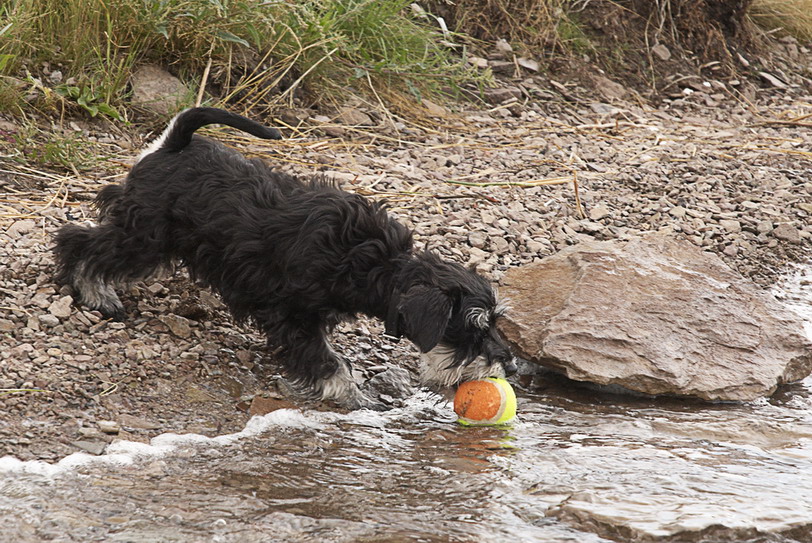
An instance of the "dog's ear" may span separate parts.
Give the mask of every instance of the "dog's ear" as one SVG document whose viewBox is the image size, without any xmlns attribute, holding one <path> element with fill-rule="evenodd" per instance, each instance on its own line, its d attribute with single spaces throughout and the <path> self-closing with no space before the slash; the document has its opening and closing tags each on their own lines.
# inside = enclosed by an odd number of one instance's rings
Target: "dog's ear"
<svg viewBox="0 0 812 543">
<path fill-rule="evenodd" d="M 419 285 L 411 288 L 402 295 L 398 306 L 400 319 L 404 335 L 418 346 L 422 352 L 428 352 L 436 346 L 444 335 L 451 314 L 452 302 L 448 295 L 433 287 Z"/>
</svg>

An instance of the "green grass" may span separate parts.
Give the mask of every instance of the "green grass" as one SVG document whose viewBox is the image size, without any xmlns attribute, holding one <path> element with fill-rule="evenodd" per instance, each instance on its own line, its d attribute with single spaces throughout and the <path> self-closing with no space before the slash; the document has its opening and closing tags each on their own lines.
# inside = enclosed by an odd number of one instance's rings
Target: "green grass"
<svg viewBox="0 0 812 543">
<path fill-rule="evenodd" d="M 119 119 L 126 115 L 128 77 L 138 63 L 153 62 L 169 66 L 192 86 L 199 85 L 204 66 L 211 62 L 210 83 L 215 83 L 224 98 L 240 101 L 246 108 L 291 97 L 290 85 L 337 98 L 349 87 L 390 86 L 414 93 L 453 93 L 459 86 L 481 77 L 466 66 L 464 59 L 442 44 L 443 35 L 433 19 L 412 16 L 408 0 L 319 0 L 296 2 L 277 0 L 0 0 L 0 109 L 19 102 L 18 89 L 27 69 L 34 77 L 42 63 L 59 66 L 68 82 L 54 89 L 63 100 L 93 115 L 103 115 Z"/>
<path fill-rule="evenodd" d="M 105 160 L 98 152 L 98 146 L 86 139 L 80 132 L 56 129 L 52 131 L 41 130 L 31 119 L 21 116 L 16 123 L 16 131 L 5 135 L 0 142 L 0 148 L 5 159 L 13 162 L 25 164 L 33 167 L 72 172 L 93 170 Z"/>
<path fill-rule="evenodd" d="M 567 15 L 563 15 L 558 19 L 557 30 L 558 39 L 564 49 L 574 54 L 581 55 L 594 53 L 595 47 L 591 42 L 583 29 L 583 25 L 579 19 L 578 14 L 574 13 Z"/>
<path fill-rule="evenodd" d="M 39 95 L 44 107 L 70 107 L 88 114 L 121 120 L 128 118 L 128 78 L 137 65 L 148 61 L 169 67 L 196 92 L 205 71 L 213 102 L 222 101 L 235 109 L 271 108 L 304 94 L 314 101 L 343 101 L 349 92 L 367 92 L 377 97 L 400 93 L 419 101 L 422 96 L 453 93 L 463 85 L 481 86 L 485 76 L 466 66 L 464 48 L 449 49 L 434 17 L 414 15 L 407 0 L 0 0 L 0 111 L 15 111 L 30 107 L 25 95 Z M 552 54 L 582 54 L 594 51 L 576 4 L 560 0 L 427 0 L 421 5 L 450 13 L 459 31 L 489 41 L 504 37 L 525 53 L 541 60 Z M 812 41 L 812 0 L 754 0 L 747 15 L 765 29 L 791 34 L 802 41 Z M 58 85 L 43 78 L 43 62 L 64 73 L 64 80 Z M 449 39 L 464 42 L 460 35 Z"/>
</svg>

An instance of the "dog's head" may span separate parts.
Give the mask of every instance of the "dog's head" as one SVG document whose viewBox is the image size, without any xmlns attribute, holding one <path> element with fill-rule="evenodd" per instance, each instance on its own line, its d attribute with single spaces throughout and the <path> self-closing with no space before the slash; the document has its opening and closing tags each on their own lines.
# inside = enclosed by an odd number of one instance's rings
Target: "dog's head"
<svg viewBox="0 0 812 543">
<path fill-rule="evenodd" d="M 515 359 L 496 327 L 496 321 L 507 309 L 497 298 L 489 283 L 480 275 L 455 263 L 443 261 L 433 253 L 426 252 L 416 255 L 410 265 L 403 268 L 402 282 L 397 289 L 397 301 L 391 306 L 386 328 L 393 328 L 417 345 L 421 352 L 421 379 L 426 385 L 447 386 L 486 377 L 505 377 L 517 372 Z"/>
</svg>

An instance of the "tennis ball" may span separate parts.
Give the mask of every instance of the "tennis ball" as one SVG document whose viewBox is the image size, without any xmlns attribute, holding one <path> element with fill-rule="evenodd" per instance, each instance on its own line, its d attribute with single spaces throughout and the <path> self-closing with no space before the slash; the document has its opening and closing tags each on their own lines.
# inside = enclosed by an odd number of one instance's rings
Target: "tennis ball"
<svg viewBox="0 0 812 543">
<path fill-rule="evenodd" d="M 486 379 L 462 383 L 458 388 L 454 400 L 454 411 L 459 417 L 458 422 L 463 425 L 495 425 L 509 423 L 516 415 L 517 406 L 515 393 L 511 386 L 506 380 L 499 378 L 486 378 Z"/>
</svg>

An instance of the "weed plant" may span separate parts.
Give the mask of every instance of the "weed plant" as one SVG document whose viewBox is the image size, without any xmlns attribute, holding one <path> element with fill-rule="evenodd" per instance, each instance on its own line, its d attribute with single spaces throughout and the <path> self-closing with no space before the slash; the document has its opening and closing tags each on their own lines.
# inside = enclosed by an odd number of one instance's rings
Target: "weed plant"
<svg viewBox="0 0 812 543">
<path fill-rule="evenodd" d="M 117 119 L 127 99 L 129 75 L 138 63 L 155 62 L 168 66 L 193 86 L 204 83 L 200 75 L 207 63 L 218 87 L 228 100 L 241 102 L 246 108 L 289 99 L 294 89 L 309 88 L 323 97 L 344 95 L 349 87 L 395 87 L 419 96 L 423 93 L 451 93 L 479 76 L 468 67 L 462 55 L 447 46 L 447 38 L 431 16 L 415 17 L 407 0 L 316 0 L 296 2 L 281 0 L 23 0 L 0 0 L 0 108 L 14 102 L 12 90 L 29 85 L 43 62 L 64 71 L 65 82 L 54 90 L 64 99 L 85 109 L 91 115 L 103 114 Z"/>
<path fill-rule="evenodd" d="M 320 100 L 344 101 L 348 92 L 366 91 L 375 96 L 413 95 L 418 101 L 426 94 L 454 93 L 464 85 L 483 82 L 484 75 L 466 66 L 464 46 L 449 47 L 449 41 L 462 42 L 462 36 L 444 33 L 433 16 L 410 8 L 410 0 L 5 0 L 0 0 L 0 111 L 21 106 L 23 95 L 42 94 L 48 102 L 72 103 L 90 113 L 120 119 L 126 115 L 129 76 L 138 63 L 155 62 L 169 67 L 193 88 L 208 85 L 228 106 L 244 110 L 278 105 L 307 89 Z M 578 12 L 587 3 L 562 0 L 478 0 L 450 3 L 445 0 L 425 0 L 426 8 L 448 11 L 460 32 L 491 40 L 503 36 L 542 59 L 548 52 L 582 53 L 592 49 Z M 789 33 L 804 41 L 812 39 L 812 0 L 753 0 L 748 15 L 761 26 Z M 43 62 L 65 74 L 62 83 L 54 86 L 41 78 Z M 671 0 L 659 0 L 666 8 Z"/>
</svg>

